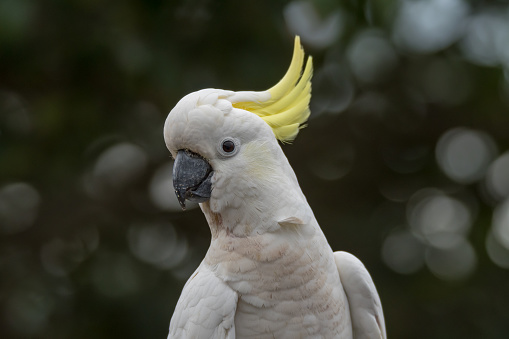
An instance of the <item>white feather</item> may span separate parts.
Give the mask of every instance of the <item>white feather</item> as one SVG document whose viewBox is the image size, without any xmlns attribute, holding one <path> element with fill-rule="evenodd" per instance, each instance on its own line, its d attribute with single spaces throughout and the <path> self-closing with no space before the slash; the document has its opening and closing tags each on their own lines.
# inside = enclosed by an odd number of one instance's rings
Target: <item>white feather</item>
<svg viewBox="0 0 509 339">
<path fill-rule="evenodd" d="M 234 316 L 237 305 L 238 295 L 222 281 L 216 277 L 210 269 L 206 265 L 202 263 L 187 282 L 180 297 L 170 324 L 169 338 L 184 339 L 188 338 L 203 339 L 231 339 L 235 338 L 235 333 Z"/>
<path fill-rule="evenodd" d="M 376 338 L 387 339 L 384 318 L 381 302 L 375 286 L 371 277 L 362 262 L 350 253 L 339 251 L 334 253 L 334 256 L 340 277 L 349 302 L 351 315 L 354 339 L 372 339 Z"/>
</svg>

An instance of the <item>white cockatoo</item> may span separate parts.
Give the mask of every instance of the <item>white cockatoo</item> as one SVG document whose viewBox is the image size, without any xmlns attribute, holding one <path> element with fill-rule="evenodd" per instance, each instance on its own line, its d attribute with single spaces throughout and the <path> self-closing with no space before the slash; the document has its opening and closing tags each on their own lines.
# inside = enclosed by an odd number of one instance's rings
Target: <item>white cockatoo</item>
<svg viewBox="0 0 509 339">
<path fill-rule="evenodd" d="M 292 141 L 309 116 L 309 104 L 311 93 L 312 61 L 311 56 L 305 63 L 304 52 L 296 36 L 293 58 L 287 73 L 279 83 L 267 91 L 232 91 L 216 89 L 205 89 L 190 94 L 181 99 L 169 114 L 164 127 L 165 142 L 174 159 L 173 182 L 177 198 L 184 209 L 186 200 L 199 202 L 212 234 L 211 244 L 204 259 L 185 285 L 172 317 L 169 330 L 169 338 L 386 338 L 384 318 L 380 299 L 369 273 L 357 258 L 345 252 L 333 252 L 317 222 L 293 171 L 278 142 Z"/>
</svg>

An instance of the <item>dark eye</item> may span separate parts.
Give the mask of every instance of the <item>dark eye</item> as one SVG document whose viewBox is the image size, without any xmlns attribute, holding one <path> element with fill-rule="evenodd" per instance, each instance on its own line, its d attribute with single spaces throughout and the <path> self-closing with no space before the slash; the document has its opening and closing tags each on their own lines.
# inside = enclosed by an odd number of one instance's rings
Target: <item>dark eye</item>
<svg viewBox="0 0 509 339">
<path fill-rule="evenodd" d="M 217 150 L 222 156 L 227 157 L 231 157 L 233 156 L 239 151 L 240 147 L 240 142 L 238 139 L 230 137 L 226 137 L 220 141 L 217 145 Z"/>
<path fill-rule="evenodd" d="M 235 143 L 231 140 L 224 140 L 222 144 L 222 148 L 224 152 L 229 153 L 233 152 L 235 149 Z"/>
</svg>

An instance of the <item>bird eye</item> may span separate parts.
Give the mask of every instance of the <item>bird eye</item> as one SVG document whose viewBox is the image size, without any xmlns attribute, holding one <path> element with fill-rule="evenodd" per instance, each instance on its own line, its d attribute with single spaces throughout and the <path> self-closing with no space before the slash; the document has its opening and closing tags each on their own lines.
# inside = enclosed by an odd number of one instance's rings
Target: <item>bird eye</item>
<svg viewBox="0 0 509 339">
<path fill-rule="evenodd" d="M 231 140 L 224 140 L 222 144 L 222 148 L 224 152 L 229 153 L 233 152 L 235 149 L 235 145 L 233 141 Z"/>
<path fill-rule="evenodd" d="M 218 146 L 218 150 L 221 155 L 225 156 L 230 157 L 237 153 L 240 144 L 238 140 L 233 138 L 227 137 L 228 138 L 224 138 Z"/>
</svg>

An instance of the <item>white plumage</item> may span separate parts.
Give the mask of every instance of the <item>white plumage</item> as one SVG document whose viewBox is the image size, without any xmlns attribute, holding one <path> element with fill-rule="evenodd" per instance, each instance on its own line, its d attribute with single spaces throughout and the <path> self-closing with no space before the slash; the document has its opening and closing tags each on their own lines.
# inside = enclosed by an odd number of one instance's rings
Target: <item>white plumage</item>
<svg viewBox="0 0 509 339">
<path fill-rule="evenodd" d="M 202 90 L 185 96 L 169 114 L 164 131 L 166 145 L 175 158 L 174 183 L 177 195 L 184 207 L 185 199 L 198 201 L 213 234 L 210 247 L 202 263 L 186 283 L 171 320 L 169 338 L 386 338 L 383 313 L 379 297 L 369 274 L 360 261 L 348 253 L 340 252 L 333 253 L 314 216 L 301 190 L 296 177 L 276 139 L 289 140 L 295 137 L 301 124 L 307 119 L 312 67 L 309 60 L 302 77 L 303 53 L 297 38 L 294 58 L 287 74 L 279 84 L 265 92 L 236 92 L 212 89 Z"/>
</svg>

